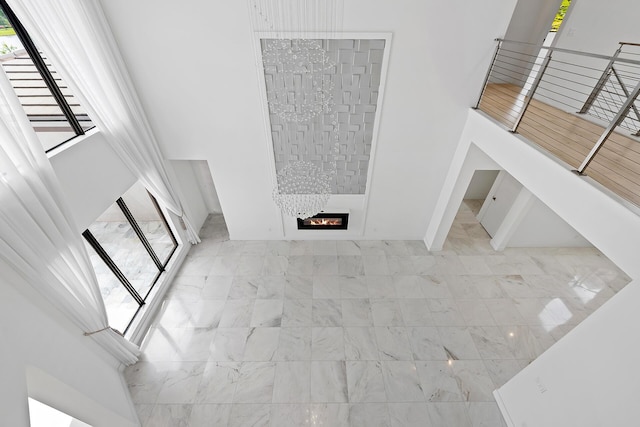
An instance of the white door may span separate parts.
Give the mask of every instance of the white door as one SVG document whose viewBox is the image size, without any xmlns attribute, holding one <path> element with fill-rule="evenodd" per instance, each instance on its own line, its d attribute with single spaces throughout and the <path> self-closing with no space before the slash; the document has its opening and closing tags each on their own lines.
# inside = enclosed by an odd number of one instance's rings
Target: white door
<svg viewBox="0 0 640 427">
<path fill-rule="evenodd" d="M 496 180 L 488 195 L 478 216 L 480 222 L 490 236 L 493 237 L 497 231 L 515 200 L 522 187 L 522 185 L 510 175 L 504 171 L 500 171 Z"/>
</svg>

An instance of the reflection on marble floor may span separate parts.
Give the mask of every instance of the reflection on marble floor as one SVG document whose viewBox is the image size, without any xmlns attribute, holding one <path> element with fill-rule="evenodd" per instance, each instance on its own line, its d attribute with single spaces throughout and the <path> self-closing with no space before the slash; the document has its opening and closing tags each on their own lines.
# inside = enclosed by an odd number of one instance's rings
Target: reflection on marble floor
<svg viewBox="0 0 640 427">
<path fill-rule="evenodd" d="M 486 234 L 466 204 L 462 205 L 443 252 L 429 253 L 421 241 L 229 241 L 222 216 L 211 216 L 202 231 L 203 242 L 190 251 L 143 346 L 143 360 L 126 370 L 126 377 L 143 426 L 395 426 L 505 426 L 491 392 L 508 380 L 624 286 L 630 279 L 595 249 L 509 249 L 503 252 L 493 252 Z"/>
</svg>

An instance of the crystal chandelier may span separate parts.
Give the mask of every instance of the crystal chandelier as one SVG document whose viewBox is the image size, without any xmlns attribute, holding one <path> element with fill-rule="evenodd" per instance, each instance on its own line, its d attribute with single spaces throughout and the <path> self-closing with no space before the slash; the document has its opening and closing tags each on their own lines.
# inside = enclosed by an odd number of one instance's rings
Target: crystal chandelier
<svg viewBox="0 0 640 427">
<path fill-rule="evenodd" d="M 332 138 L 332 146 L 323 165 L 322 161 L 305 159 L 299 153 L 286 159 L 286 163 L 277 173 L 273 199 L 283 214 L 304 219 L 315 215 L 325 208 L 331 196 L 332 182 L 336 172 L 336 156 L 339 150 L 339 122 L 333 97 L 335 86 L 331 73 L 336 65 L 324 47 L 322 38 L 303 38 L 279 37 L 278 33 L 273 34 L 274 26 L 284 27 L 288 25 L 298 32 L 305 31 L 304 22 L 273 22 L 274 17 L 282 15 L 269 8 L 269 1 L 262 1 L 266 6 L 258 7 L 258 0 L 253 0 L 252 7 L 257 18 L 275 37 L 263 40 L 262 53 L 262 66 L 275 78 L 267 88 L 267 100 L 270 114 L 282 121 L 285 149 L 288 154 L 294 141 L 297 147 L 304 144 L 295 128 L 306 125 L 320 138 Z M 292 15 L 295 10 L 315 10 L 306 7 L 305 3 L 322 4 L 325 8 L 325 23 L 331 25 L 326 30 L 336 30 L 335 22 L 331 23 L 328 13 L 337 11 L 336 0 L 297 0 L 280 4 L 291 8 Z M 313 144 L 324 145 L 325 141 L 314 140 Z"/>
</svg>

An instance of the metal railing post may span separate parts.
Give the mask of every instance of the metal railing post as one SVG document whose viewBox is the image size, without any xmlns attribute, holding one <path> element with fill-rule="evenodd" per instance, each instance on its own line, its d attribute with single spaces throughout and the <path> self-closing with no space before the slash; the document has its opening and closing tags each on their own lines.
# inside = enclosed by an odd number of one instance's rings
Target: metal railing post
<svg viewBox="0 0 640 427">
<path fill-rule="evenodd" d="M 633 104 L 640 93 L 640 83 L 638 83 L 631 93 L 614 118 L 610 123 L 576 172 L 583 174 L 585 169 L 587 168 L 595 156 L 614 130 L 626 117 Z"/>
<path fill-rule="evenodd" d="M 618 74 L 615 68 L 612 65 L 611 70 L 613 74 L 616 78 L 620 86 L 624 93 L 627 98 L 630 96 L 629 92 L 624 83 Z M 635 114 L 639 121 L 640 121 L 640 113 L 638 109 L 635 104 L 636 103 L 632 103 L 631 106 Z M 639 130 L 632 134 L 634 136 L 640 136 L 640 128 Z"/>
<path fill-rule="evenodd" d="M 525 113 L 537 89 L 548 66 L 551 59 L 552 53 L 552 48 L 549 48 L 544 60 L 536 76 L 534 81 L 525 98 L 525 102 L 519 115 L 511 131 L 511 132 L 515 133 L 519 125 L 522 120 Z"/>
<path fill-rule="evenodd" d="M 613 66 L 621 52 L 623 45 L 621 42 L 619 47 L 616 51 L 610 60 L 592 91 L 585 102 L 582 108 L 578 112 L 578 114 L 583 114 L 587 113 L 595 101 L 597 97 L 604 87 L 609 78 L 613 68 Z"/>
<path fill-rule="evenodd" d="M 484 80 L 477 102 L 473 108 L 478 109 L 485 91 L 487 85 L 491 75 L 496 60 L 501 47 L 502 41 L 501 39 L 494 39 L 498 42 L 490 65 Z"/>
</svg>

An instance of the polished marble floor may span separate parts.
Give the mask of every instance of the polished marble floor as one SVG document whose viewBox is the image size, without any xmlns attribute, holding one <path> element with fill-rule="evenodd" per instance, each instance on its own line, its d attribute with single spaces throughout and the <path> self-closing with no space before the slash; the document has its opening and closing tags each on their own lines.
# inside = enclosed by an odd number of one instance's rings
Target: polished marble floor
<svg viewBox="0 0 640 427">
<path fill-rule="evenodd" d="M 490 247 L 489 238 L 472 213 L 477 204 L 463 202 L 443 252 L 429 253 L 421 241 L 229 241 L 222 216 L 210 216 L 202 231 L 203 242 L 190 251 L 144 343 L 142 360 L 124 372 L 143 426 L 291 426 L 496 427 L 504 425 L 492 393 L 618 291 L 630 280 L 594 248 L 552 249 L 511 249 L 496 253 Z"/>
</svg>

